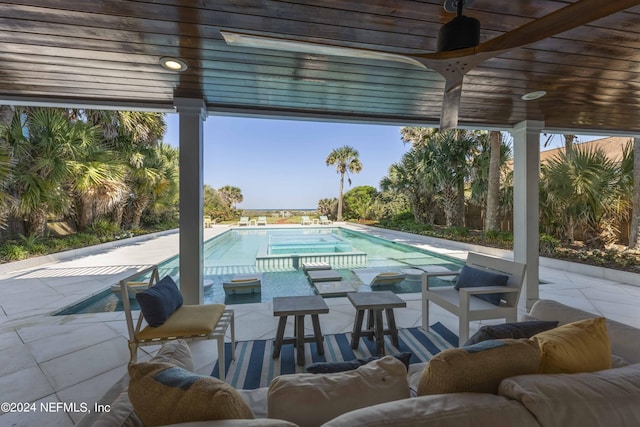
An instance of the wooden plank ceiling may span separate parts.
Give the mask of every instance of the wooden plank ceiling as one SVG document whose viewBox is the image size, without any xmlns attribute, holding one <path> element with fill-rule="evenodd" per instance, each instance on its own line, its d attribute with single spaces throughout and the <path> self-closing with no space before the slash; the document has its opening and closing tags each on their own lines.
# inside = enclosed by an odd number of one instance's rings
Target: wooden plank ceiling
<svg viewBox="0 0 640 427">
<path fill-rule="evenodd" d="M 378 60 L 316 55 L 226 45 L 219 31 L 224 30 L 404 54 L 434 52 L 439 28 L 454 16 L 444 11 L 441 0 L 414 1 L 400 0 L 318 0 L 301 2 L 268 0 L 160 0 L 150 1 L 102 0 L 24 0 L 0 2 L 0 100 L 40 101 L 49 99 L 91 104 L 139 105 L 144 108 L 172 107 L 174 97 L 196 97 L 204 99 L 210 111 L 327 117 L 358 121 L 433 124 L 439 121 L 445 79 L 438 74 L 412 65 Z M 513 49 L 474 68 L 465 76 L 460 109 L 461 126 L 509 127 L 523 120 L 544 120 L 548 129 L 640 133 L 640 7 L 634 7 L 525 47 Z M 481 21 L 481 43 L 563 7 L 573 1 L 535 0 L 500 1 L 478 0 L 464 13 Z M 173 73 L 159 67 L 160 56 L 180 57 L 190 66 L 184 73 Z M 538 101 L 521 101 L 523 93 L 545 89 L 549 93 Z"/>
</svg>

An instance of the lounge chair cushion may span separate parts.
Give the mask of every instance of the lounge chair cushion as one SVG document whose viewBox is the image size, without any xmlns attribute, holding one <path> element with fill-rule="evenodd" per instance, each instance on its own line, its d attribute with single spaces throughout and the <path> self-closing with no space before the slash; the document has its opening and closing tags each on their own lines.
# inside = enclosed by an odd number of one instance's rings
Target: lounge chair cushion
<svg viewBox="0 0 640 427">
<path fill-rule="evenodd" d="M 490 271 L 486 271 L 467 266 L 464 266 L 461 270 L 454 288 L 458 291 L 460 288 L 471 287 L 500 286 L 506 286 L 509 279 L 507 275 L 495 273 Z M 503 293 L 496 293 L 492 294 L 474 295 L 478 298 L 485 300 L 490 303 L 496 305 L 500 305 L 500 301 L 502 297 Z"/>
<path fill-rule="evenodd" d="M 210 334 L 214 329 L 216 324 L 221 317 L 225 308 L 225 304 L 205 304 L 203 305 L 183 305 L 170 316 L 165 323 L 158 327 L 147 326 L 136 335 L 137 340 L 147 340 L 156 338 L 177 337 L 187 338 L 190 337 Z"/>
<path fill-rule="evenodd" d="M 156 426 L 194 421 L 237 419 L 251 419 L 255 418 L 251 410 L 237 391 L 233 387 L 218 379 L 210 376 L 201 376 L 169 363 L 158 362 L 154 363 L 147 362 L 129 366 L 129 373 L 131 378 L 128 393 L 132 404 L 137 414 L 146 426 Z"/>
<path fill-rule="evenodd" d="M 559 322 L 555 321 L 534 320 L 534 321 L 517 322 L 492 325 L 486 325 L 482 327 L 462 345 L 466 347 L 484 341 L 494 339 L 504 339 L 509 338 L 513 339 L 530 338 L 539 333 L 557 327 Z"/>
<path fill-rule="evenodd" d="M 136 294 L 136 300 L 137 300 L 143 315 L 148 324 L 155 327 L 160 326 L 183 304 L 183 298 L 174 281 L 170 276 L 166 276 L 150 288 Z"/>
<path fill-rule="evenodd" d="M 500 383 L 503 379 L 517 375 L 537 374 L 540 363 L 540 348 L 533 342 L 526 339 L 520 340 L 489 340 L 467 347 L 448 349 L 441 352 L 432 358 L 425 367 L 419 382 L 417 392 L 418 396 L 449 393 L 458 393 L 465 392 L 497 394 Z"/>
<path fill-rule="evenodd" d="M 611 353 L 605 318 L 599 317 L 574 322 L 535 335 L 532 340 L 540 346 L 541 358 L 540 373 L 568 373 L 593 372 L 611 368 Z"/>
</svg>

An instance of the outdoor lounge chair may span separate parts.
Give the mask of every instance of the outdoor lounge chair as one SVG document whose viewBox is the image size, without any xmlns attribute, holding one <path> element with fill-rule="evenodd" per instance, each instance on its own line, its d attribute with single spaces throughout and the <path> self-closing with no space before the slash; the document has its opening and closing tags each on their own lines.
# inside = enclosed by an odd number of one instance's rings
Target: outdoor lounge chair
<svg viewBox="0 0 640 427">
<path fill-rule="evenodd" d="M 205 228 L 207 228 L 212 227 L 213 223 L 211 216 L 207 215 L 206 214 L 203 218 L 203 224 Z"/>
<path fill-rule="evenodd" d="M 320 216 L 319 219 L 320 224 L 323 225 L 327 225 L 332 223 L 332 221 L 327 218 L 329 217 L 325 216 Z"/>
<path fill-rule="evenodd" d="M 226 331 L 230 327 L 232 359 L 235 359 L 235 336 L 234 311 L 223 304 L 181 305 L 158 326 L 150 326 L 144 316 L 142 308 L 135 325 L 128 296 L 127 283 L 134 277 L 129 277 L 120 281 L 121 294 L 129 335 L 130 364 L 136 363 L 138 346 L 157 345 L 166 342 L 180 339 L 189 341 L 194 340 L 206 340 L 213 339 L 217 340 L 218 359 L 221 366 L 225 366 L 224 340 Z M 148 284 L 149 288 L 160 284 L 157 266 L 151 266 L 148 270 L 136 273 L 136 276 L 147 273 L 151 273 Z M 220 379 L 224 380 L 225 371 L 220 369 Z M 164 301 L 159 301 L 164 307 Z M 143 321 L 147 324 L 142 327 Z"/>
<path fill-rule="evenodd" d="M 238 226 L 249 226 L 250 224 L 250 222 L 249 217 L 242 216 L 238 222 Z"/>
<path fill-rule="evenodd" d="M 370 284 L 371 287 L 391 285 L 401 282 L 405 279 L 406 275 L 402 273 L 392 272 L 383 272 L 376 275 Z"/>
<path fill-rule="evenodd" d="M 301 216 L 301 225 L 312 225 L 312 222 L 309 216 Z"/>
<path fill-rule="evenodd" d="M 262 225 L 266 226 L 267 224 L 267 220 L 266 216 L 258 216 L 256 223 L 257 226 Z"/>
<path fill-rule="evenodd" d="M 517 322 L 517 307 L 526 268 L 525 264 L 470 252 L 466 262 L 467 272 L 466 277 L 475 281 L 475 287 L 464 287 L 448 286 L 430 287 L 430 278 L 441 276 L 458 276 L 457 286 L 461 285 L 461 273 L 464 269 L 457 272 L 444 272 L 424 273 L 422 277 L 422 321 L 424 330 L 428 332 L 429 320 L 429 302 L 434 303 L 459 317 L 459 341 L 460 345 L 467 341 L 469 334 L 469 321 L 505 318 L 507 322 Z M 491 282 L 506 282 L 506 286 L 494 286 Z M 498 304 L 480 298 L 482 297 L 494 299 Z"/>
<path fill-rule="evenodd" d="M 226 295 L 261 293 L 261 275 L 236 275 L 228 282 L 223 282 L 223 288 Z"/>
</svg>

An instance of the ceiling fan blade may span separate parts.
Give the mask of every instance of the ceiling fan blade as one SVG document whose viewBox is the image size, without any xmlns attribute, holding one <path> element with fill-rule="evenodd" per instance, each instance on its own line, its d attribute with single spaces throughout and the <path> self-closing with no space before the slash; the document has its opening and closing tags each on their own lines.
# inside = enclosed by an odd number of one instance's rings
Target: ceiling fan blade
<svg viewBox="0 0 640 427">
<path fill-rule="evenodd" d="M 558 10 L 481 44 L 475 48 L 477 52 L 489 52 L 506 50 L 516 48 L 542 40 L 589 23 L 596 20 L 638 5 L 640 4 L 640 0 L 617 0 L 613 1 L 599 0 L 579 0 Z"/>
<path fill-rule="evenodd" d="M 440 130 L 446 130 L 455 129 L 458 124 L 458 115 L 461 97 L 463 81 L 463 75 L 454 77 L 446 79 L 446 81 L 442 107 L 441 111 Z"/>
<path fill-rule="evenodd" d="M 427 68 L 423 63 L 409 56 L 379 51 L 330 45 L 325 44 L 279 38 L 266 36 L 246 34 L 228 31 L 219 31 L 228 45 L 246 47 L 294 52 L 316 55 L 341 56 L 345 57 L 367 59 L 382 60 L 410 64 L 425 69 Z"/>
</svg>

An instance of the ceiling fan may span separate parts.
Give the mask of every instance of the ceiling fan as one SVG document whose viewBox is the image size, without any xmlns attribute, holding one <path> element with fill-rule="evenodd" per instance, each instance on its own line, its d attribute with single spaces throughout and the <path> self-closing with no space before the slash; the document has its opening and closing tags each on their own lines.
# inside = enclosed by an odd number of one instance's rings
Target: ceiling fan
<svg viewBox="0 0 640 427">
<path fill-rule="evenodd" d="M 440 130 L 453 129 L 458 125 L 458 115 L 464 75 L 478 65 L 509 50 L 520 47 L 545 39 L 604 17 L 640 4 L 640 0 L 618 0 L 614 1 L 592 0 L 579 0 L 551 13 L 480 44 L 480 24 L 478 20 L 463 15 L 463 9 L 470 6 L 473 0 L 445 0 L 445 10 L 456 13 L 455 17 L 441 27 L 438 38 L 438 51 L 432 53 L 408 54 L 346 47 L 296 40 L 226 31 L 220 32 L 228 45 L 288 51 L 320 55 L 340 56 L 391 61 L 411 64 L 438 72 L 446 79 L 440 123 Z"/>
</svg>

